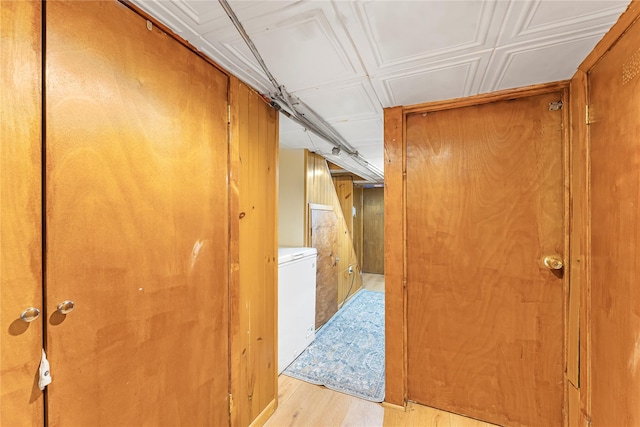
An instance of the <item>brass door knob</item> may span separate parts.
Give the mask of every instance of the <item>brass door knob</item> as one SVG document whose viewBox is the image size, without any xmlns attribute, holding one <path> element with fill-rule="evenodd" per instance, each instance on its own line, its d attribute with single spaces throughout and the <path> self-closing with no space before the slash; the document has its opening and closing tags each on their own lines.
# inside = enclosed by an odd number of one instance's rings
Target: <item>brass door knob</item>
<svg viewBox="0 0 640 427">
<path fill-rule="evenodd" d="M 28 323 L 33 321 L 37 319 L 38 318 L 40 314 L 40 310 L 37 308 L 33 307 L 29 307 L 21 313 L 20 318 L 23 321 Z"/>
<path fill-rule="evenodd" d="M 562 259 L 559 256 L 553 255 L 549 256 L 545 256 L 543 259 L 543 264 L 548 268 L 551 270 L 562 270 L 564 266 Z"/>
<path fill-rule="evenodd" d="M 60 303 L 57 307 L 57 309 L 60 313 L 65 315 L 74 310 L 75 304 L 73 301 L 67 300 Z"/>
</svg>

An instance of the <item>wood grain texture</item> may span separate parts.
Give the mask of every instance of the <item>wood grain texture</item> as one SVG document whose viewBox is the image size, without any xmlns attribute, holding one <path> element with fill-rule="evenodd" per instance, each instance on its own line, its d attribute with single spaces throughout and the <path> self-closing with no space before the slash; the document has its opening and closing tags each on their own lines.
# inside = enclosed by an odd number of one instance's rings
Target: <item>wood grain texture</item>
<svg viewBox="0 0 640 427">
<path fill-rule="evenodd" d="M 384 188 L 365 188 L 363 194 L 363 272 L 379 274 L 384 274 Z"/>
<path fill-rule="evenodd" d="M 356 215 L 353 219 L 353 244 L 357 262 L 359 266 L 363 265 L 363 215 L 363 188 L 360 186 L 354 186 L 353 195 L 354 193 L 354 206 L 356 211 Z"/>
<path fill-rule="evenodd" d="M 640 76 L 637 59 L 640 51 L 640 25 L 637 20 L 614 44 L 589 73 L 590 133 L 591 233 L 591 356 L 590 360 L 591 420 L 593 426 L 640 425 L 640 290 L 638 283 L 640 276 L 640 166 Z"/>
<path fill-rule="evenodd" d="M 479 105 L 501 101 L 521 98 L 530 97 L 555 91 L 563 91 L 568 85 L 570 81 L 560 81 L 548 83 L 538 84 L 525 87 L 510 89 L 461 98 L 417 104 L 403 107 L 405 114 L 441 111 L 448 109 Z"/>
<path fill-rule="evenodd" d="M 567 425 L 571 427 L 587 427 L 586 419 L 583 414 L 581 400 L 581 394 L 580 389 L 576 388 L 570 381 L 567 385 L 568 390 L 567 409 L 567 416 L 568 420 Z"/>
<path fill-rule="evenodd" d="M 317 329 L 326 323 L 338 310 L 338 263 L 336 259 L 338 251 L 338 222 L 332 206 L 320 205 L 310 205 L 310 213 L 312 234 L 311 239 L 311 246 L 317 249 L 316 298 L 315 328 Z"/>
<path fill-rule="evenodd" d="M 336 193 L 338 198 L 345 223 L 346 229 L 352 238 L 353 241 L 353 220 L 352 209 L 354 205 L 353 182 L 353 178 L 350 176 L 341 176 L 337 177 L 332 177 Z"/>
<path fill-rule="evenodd" d="M 54 380 L 48 390 L 48 425 L 225 425 L 229 424 L 228 398 L 228 315 L 228 192 L 227 76 L 161 31 L 148 31 L 145 20 L 116 2 L 47 2 L 46 190 L 48 347 Z M 56 304 L 68 299 L 76 302 L 76 309 L 65 317 L 56 311 Z"/>
<path fill-rule="evenodd" d="M 572 79 L 570 88 L 571 126 L 571 180 L 572 212 L 570 220 L 571 228 L 570 236 L 571 248 L 570 297 L 568 319 L 568 346 L 575 342 L 571 322 L 575 322 L 576 294 L 579 294 L 578 309 L 578 341 L 579 345 L 578 354 L 579 365 L 577 383 L 573 383 L 576 374 L 568 368 L 567 375 L 572 384 L 578 388 L 579 400 L 579 407 L 573 410 L 578 404 L 571 402 L 575 395 L 569 386 L 569 426 L 587 427 L 588 414 L 590 414 L 590 317 L 590 306 L 591 290 L 590 267 L 591 258 L 590 239 L 591 218 L 590 213 L 590 174 L 589 141 L 586 120 L 587 90 L 587 75 L 579 69 Z M 572 416 L 578 409 L 580 413 L 580 423 L 574 424 Z M 568 365 L 576 359 L 569 348 Z"/>
<path fill-rule="evenodd" d="M 340 307 L 347 298 L 353 295 L 362 285 L 360 274 L 348 274 L 348 267 L 352 265 L 355 271 L 360 269 L 351 236 L 348 231 L 340 203 L 325 159 L 319 155 L 305 151 L 306 155 L 306 191 L 307 205 L 316 204 L 332 206 L 338 221 L 338 266 L 338 285 L 337 302 Z M 305 243 L 306 247 L 311 245 L 308 208 L 305 222 L 307 230 Z"/>
<path fill-rule="evenodd" d="M 570 278 L 569 303 L 567 339 L 567 378 L 578 390 L 582 389 L 584 378 L 588 364 L 586 356 L 581 358 L 580 343 L 586 344 L 587 317 L 585 297 L 588 293 L 588 246 L 589 242 L 588 235 L 589 220 L 588 149 L 586 114 L 587 97 L 586 74 L 579 70 L 571 80 L 570 93 L 570 137 L 571 143 L 570 162 L 571 186 L 570 190 L 571 198 L 570 238 L 571 242 L 569 260 Z"/>
<path fill-rule="evenodd" d="M 41 160 L 41 5 L 37 2 L 11 2 L 1 1 L 0 6 L 0 50 L 3 56 L 0 65 L 0 318 L 0 425 L 13 426 L 44 425 L 43 393 L 38 389 L 36 377 L 40 360 L 43 338 L 43 316 L 28 324 L 18 319 L 22 311 L 30 307 L 42 309 L 42 250 L 41 225 L 42 221 Z"/>
<path fill-rule="evenodd" d="M 246 426 L 257 420 L 264 419 L 274 410 L 277 393 L 276 347 L 277 285 L 277 161 L 278 152 L 277 121 L 278 115 L 259 95 L 235 78 L 231 78 L 230 84 L 231 120 L 231 144 L 230 153 L 232 196 L 237 198 L 237 208 L 232 208 L 230 215 L 231 221 L 238 223 L 237 229 L 232 225 L 231 245 L 237 245 L 237 250 L 231 250 L 232 255 L 237 252 L 237 263 L 232 262 L 231 315 L 232 329 L 231 338 L 232 393 L 234 397 L 233 425 Z"/>
<path fill-rule="evenodd" d="M 279 407 L 271 418 L 265 423 L 265 427 L 300 426 L 362 426 L 373 427 L 377 426 L 404 427 L 491 427 L 491 424 L 409 402 L 406 412 L 402 406 L 382 405 L 330 390 L 320 386 L 310 384 L 281 374 L 279 379 L 280 389 L 279 397 L 280 403 Z"/>
<path fill-rule="evenodd" d="M 404 406 L 406 401 L 406 387 L 405 344 L 406 340 L 405 317 L 405 258 L 404 213 L 405 209 L 404 186 L 404 116 L 402 107 L 384 109 L 384 133 L 385 171 L 384 214 L 385 290 L 385 384 L 386 392 L 384 401 L 397 405 Z"/>
<path fill-rule="evenodd" d="M 425 404 L 498 424 L 514 426 L 563 425 L 564 317 L 563 282 L 542 265 L 541 260 L 547 254 L 563 255 L 564 244 L 563 145 L 563 111 L 549 111 L 549 103 L 562 99 L 561 91 L 514 100 L 437 112 L 408 115 L 406 124 L 407 164 L 407 226 L 408 382 L 409 398 Z"/>
</svg>

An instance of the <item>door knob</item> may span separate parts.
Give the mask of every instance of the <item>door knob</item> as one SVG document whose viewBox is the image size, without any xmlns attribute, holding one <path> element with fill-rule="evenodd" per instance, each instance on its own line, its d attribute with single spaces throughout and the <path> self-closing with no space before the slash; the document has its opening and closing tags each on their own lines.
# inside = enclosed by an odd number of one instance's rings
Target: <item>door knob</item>
<svg viewBox="0 0 640 427">
<path fill-rule="evenodd" d="M 21 313 L 20 318 L 23 321 L 28 323 L 33 321 L 37 319 L 38 318 L 40 314 L 40 310 L 37 308 L 33 307 L 29 307 Z"/>
<path fill-rule="evenodd" d="M 65 315 L 74 310 L 75 304 L 72 300 L 68 300 L 61 302 L 57 307 L 57 309 L 60 313 Z"/>
<path fill-rule="evenodd" d="M 564 265 L 562 260 L 559 256 L 553 255 L 549 256 L 545 256 L 543 259 L 543 264 L 548 268 L 551 270 L 562 270 Z"/>
</svg>

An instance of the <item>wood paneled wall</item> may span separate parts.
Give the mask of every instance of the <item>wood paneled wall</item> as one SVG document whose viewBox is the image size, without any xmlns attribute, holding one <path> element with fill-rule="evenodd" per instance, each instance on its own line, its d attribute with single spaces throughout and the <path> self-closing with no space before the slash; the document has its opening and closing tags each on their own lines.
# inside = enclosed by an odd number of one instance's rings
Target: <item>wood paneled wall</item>
<svg viewBox="0 0 640 427">
<path fill-rule="evenodd" d="M 354 205 L 353 192 L 353 180 L 351 176 L 339 176 L 332 178 L 337 196 L 341 207 L 347 230 L 353 238 L 353 218 L 352 209 Z"/>
<path fill-rule="evenodd" d="M 384 188 L 365 188 L 363 194 L 363 271 L 367 273 L 384 274 Z"/>
<path fill-rule="evenodd" d="M 351 296 L 361 288 L 362 283 L 360 271 L 351 236 L 348 230 L 340 202 L 333 183 L 326 161 L 323 157 L 313 153 L 308 153 L 306 162 L 307 198 L 307 207 L 310 203 L 333 206 L 335 214 L 338 218 L 339 233 L 338 240 L 338 282 L 338 304 L 342 305 L 347 297 Z M 310 246 L 308 208 L 307 208 L 306 230 L 306 246 Z M 353 275 L 348 273 L 349 265 L 353 266 Z"/>
<path fill-rule="evenodd" d="M 579 71 L 570 83 L 570 190 L 571 196 L 570 241 L 569 266 L 570 286 L 568 311 L 567 354 L 568 411 L 569 426 L 581 426 L 582 422 L 580 388 L 587 388 L 586 368 L 588 364 L 585 358 L 580 365 L 581 354 L 586 350 L 587 338 L 586 334 L 585 317 L 582 307 L 586 307 L 588 292 L 587 288 L 588 282 L 589 243 L 587 230 L 589 226 L 588 211 L 589 190 L 588 185 L 588 148 L 587 144 L 585 115 L 587 99 L 586 74 Z"/>
<path fill-rule="evenodd" d="M 637 124 L 640 107 L 640 79 L 637 72 L 640 38 L 640 1 L 633 0 L 625 12 L 579 67 L 571 82 L 572 112 L 572 187 L 573 191 L 572 258 L 572 284 L 577 285 L 579 309 L 575 308 L 576 303 L 570 304 L 570 309 L 579 312 L 579 330 L 570 335 L 571 341 L 579 340 L 580 372 L 569 372 L 569 426 L 637 425 L 640 419 L 640 297 L 637 284 L 639 243 L 640 201 L 638 164 L 640 149 L 640 129 Z M 570 358 L 578 357 L 570 351 Z"/>
<path fill-rule="evenodd" d="M 2 340 L 0 390 L 0 425 L 42 425 L 44 413 L 42 393 L 33 379 L 40 359 L 44 316 L 29 324 L 19 320 L 20 312 L 30 306 L 42 309 L 42 170 L 42 97 L 41 2 L 1 2 L 2 53 L 0 98 L 1 136 L 0 155 L 1 261 L 0 265 L 2 309 L 0 315 Z M 231 320 L 229 335 L 231 350 L 231 424 L 239 426 L 263 423 L 275 408 L 277 395 L 276 369 L 277 240 L 277 195 L 278 115 L 261 97 L 235 78 L 230 76 L 230 140 L 225 136 L 218 142 L 229 145 L 229 157 L 218 161 L 229 164 L 229 214 L 230 240 L 217 242 L 225 253 L 229 250 L 230 302 L 224 293 L 224 307 L 210 307 L 224 314 L 229 303 Z M 154 22 L 154 26 L 184 45 L 189 45 L 161 24 Z M 148 19 L 155 20 L 128 2 L 127 7 Z M 227 386 L 223 395 L 215 397 L 227 400 Z M 224 350 L 227 345 L 226 340 L 217 346 Z M 217 173 L 227 173 L 226 168 L 218 169 Z M 189 345 L 197 346 L 198 342 L 189 341 Z M 227 210 L 223 203 L 219 209 Z"/>
<path fill-rule="evenodd" d="M 359 266 L 363 266 L 363 191 L 363 187 L 359 186 L 354 186 L 353 194 L 354 202 L 354 206 L 356 211 L 356 215 L 353 219 L 353 231 L 352 235 L 354 247 Z"/>
<path fill-rule="evenodd" d="M 230 215 L 232 220 L 230 249 L 231 259 L 231 389 L 233 397 L 232 426 L 261 425 L 275 411 L 277 394 L 277 245 L 277 167 L 278 145 L 278 114 L 260 96 L 233 76 L 230 81 L 231 127 L 230 146 L 231 192 Z"/>
<path fill-rule="evenodd" d="M 0 425 L 43 425 L 43 395 L 33 378 L 38 369 L 43 338 L 43 316 L 30 323 L 20 321 L 21 312 L 32 306 L 42 311 L 42 198 L 41 185 L 42 165 L 41 120 L 41 2 L 11 2 L 1 1 L 0 6 L 0 48 L 2 59 L 0 63 L 0 285 Z"/>
</svg>

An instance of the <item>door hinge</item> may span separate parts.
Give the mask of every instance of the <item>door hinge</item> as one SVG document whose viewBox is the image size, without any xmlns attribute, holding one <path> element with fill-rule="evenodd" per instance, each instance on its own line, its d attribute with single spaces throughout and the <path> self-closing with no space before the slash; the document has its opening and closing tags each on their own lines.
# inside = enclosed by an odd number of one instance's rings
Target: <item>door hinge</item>
<svg viewBox="0 0 640 427">
<path fill-rule="evenodd" d="M 229 103 L 228 106 L 227 110 L 228 114 L 227 118 L 228 120 L 228 124 L 230 124 L 231 120 L 231 108 Z"/>
<path fill-rule="evenodd" d="M 230 392 L 229 394 L 229 414 L 231 415 L 233 411 L 233 396 Z"/>
<path fill-rule="evenodd" d="M 585 108 L 585 121 L 586 125 L 590 125 L 592 121 L 591 118 L 592 110 L 589 105 L 586 105 Z"/>
<path fill-rule="evenodd" d="M 561 99 L 560 101 L 552 102 L 549 103 L 549 111 L 557 111 L 562 109 L 563 107 L 563 103 Z"/>
</svg>

